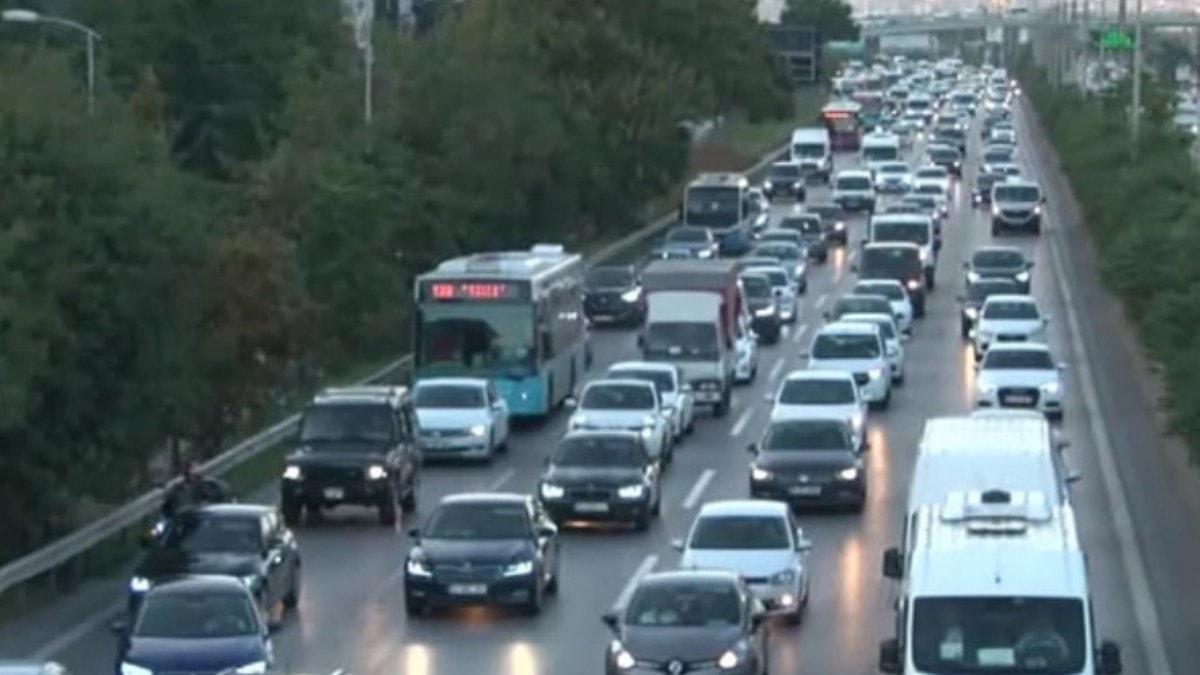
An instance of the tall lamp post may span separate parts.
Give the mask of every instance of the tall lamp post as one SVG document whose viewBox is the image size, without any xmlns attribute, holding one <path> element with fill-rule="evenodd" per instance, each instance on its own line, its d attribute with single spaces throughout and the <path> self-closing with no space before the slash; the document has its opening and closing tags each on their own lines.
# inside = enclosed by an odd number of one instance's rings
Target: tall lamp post
<svg viewBox="0 0 1200 675">
<path fill-rule="evenodd" d="M 0 19 L 6 22 L 35 24 L 40 23 L 61 26 L 80 32 L 85 36 L 86 46 L 86 73 L 87 95 L 87 110 L 90 115 L 94 110 L 95 86 L 95 44 L 102 39 L 99 33 L 92 28 L 75 21 L 59 17 L 45 15 L 29 9 L 8 9 L 0 13 Z"/>
<path fill-rule="evenodd" d="M 1137 0 L 1135 14 L 1135 29 L 1133 63 L 1132 98 L 1132 105 L 1131 134 L 1134 142 L 1133 149 L 1136 154 L 1138 146 L 1141 124 L 1142 75 L 1143 67 L 1143 29 L 1142 10 L 1143 4 L 1142 0 Z"/>
</svg>

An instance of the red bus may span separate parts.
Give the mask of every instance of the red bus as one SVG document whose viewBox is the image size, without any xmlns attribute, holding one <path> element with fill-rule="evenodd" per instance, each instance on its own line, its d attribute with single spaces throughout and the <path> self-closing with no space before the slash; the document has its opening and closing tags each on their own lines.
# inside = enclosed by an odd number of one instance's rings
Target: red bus
<svg viewBox="0 0 1200 675">
<path fill-rule="evenodd" d="M 834 101 L 826 105 L 821 112 L 821 121 L 828 131 L 831 145 L 834 150 L 845 150 L 854 151 L 859 150 L 862 132 L 860 117 L 862 107 L 859 103 L 852 101 Z"/>
</svg>

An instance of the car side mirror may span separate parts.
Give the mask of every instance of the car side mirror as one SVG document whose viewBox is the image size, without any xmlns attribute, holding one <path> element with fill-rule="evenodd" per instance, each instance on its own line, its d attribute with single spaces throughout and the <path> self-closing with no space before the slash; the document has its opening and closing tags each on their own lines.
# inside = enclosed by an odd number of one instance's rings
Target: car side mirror
<svg viewBox="0 0 1200 675">
<path fill-rule="evenodd" d="M 602 622 L 615 634 L 618 630 L 619 624 L 617 612 L 605 612 L 601 617 Z"/>
<path fill-rule="evenodd" d="M 637 345 L 640 349 L 645 347 L 645 338 L 644 334 L 638 333 L 636 340 Z"/>
<path fill-rule="evenodd" d="M 895 547 L 890 547 L 884 551 L 882 569 L 884 578 L 895 579 L 901 579 L 903 576 L 903 560 L 899 549 Z"/>
<path fill-rule="evenodd" d="M 409 529 L 408 532 L 409 537 L 415 540 L 420 539 L 420 529 L 415 527 Z"/>
<path fill-rule="evenodd" d="M 558 533 L 558 528 L 550 524 L 542 524 L 536 529 L 536 533 L 539 538 L 548 538 L 556 536 Z"/>
<path fill-rule="evenodd" d="M 758 447 L 757 443 L 751 443 L 747 445 L 747 453 L 754 455 L 758 454 Z"/>
<path fill-rule="evenodd" d="M 563 404 L 566 408 L 571 409 L 575 409 L 578 405 L 578 400 L 573 396 L 569 396 L 563 400 Z"/>
<path fill-rule="evenodd" d="M 803 530 L 798 528 L 796 532 L 796 538 L 797 536 L 795 547 L 797 551 L 807 553 L 811 551 L 813 547 L 813 542 L 805 536 Z"/>
<path fill-rule="evenodd" d="M 683 539 L 672 539 L 670 544 L 672 549 L 678 552 L 682 553 L 685 547 L 685 543 Z"/>
<path fill-rule="evenodd" d="M 961 267 L 965 270 L 969 270 L 970 268 L 970 263 L 968 262 L 963 262 Z"/>
<path fill-rule="evenodd" d="M 1118 675 L 1122 672 L 1123 667 L 1119 645 L 1110 640 L 1103 640 L 1098 650 L 1096 673 L 1102 675 Z"/>
<path fill-rule="evenodd" d="M 901 652 L 899 642 L 896 638 L 884 640 L 880 643 L 879 656 L 879 670 L 884 673 L 901 673 Z"/>
<path fill-rule="evenodd" d="M 129 633 L 130 625 L 127 620 L 119 620 L 111 622 L 110 626 L 110 631 L 117 636 L 124 637 Z"/>
<path fill-rule="evenodd" d="M 679 388 L 682 393 L 693 393 L 695 388 L 689 383 L 683 383 Z"/>
<path fill-rule="evenodd" d="M 1026 266 L 1027 269 L 1031 269 L 1035 266 L 1035 262 L 1033 261 L 1027 261 Z"/>
<path fill-rule="evenodd" d="M 753 629 L 757 629 L 767 620 L 767 615 L 764 611 L 756 610 L 750 616 L 750 624 Z"/>
</svg>

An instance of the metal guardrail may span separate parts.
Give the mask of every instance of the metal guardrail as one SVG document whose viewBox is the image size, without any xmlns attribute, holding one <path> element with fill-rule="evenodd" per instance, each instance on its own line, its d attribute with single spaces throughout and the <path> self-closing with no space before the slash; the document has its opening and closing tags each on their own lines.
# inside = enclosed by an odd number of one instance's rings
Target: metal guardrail
<svg viewBox="0 0 1200 675">
<path fill-rule="evenodd" d="M 33 552 L 0 567 L 0 595 L 17 586 L 56 569 L 78 557 L 99 543 L 151 516 L 160 509 L 168 485 L 145 493 L 112 512 Z M 220 475 L 273 447 L 293 433 L 299 421 L 299 414 L 292 415 L 225 450 L 202 465 L 204 472 L 211 475 Z M 603 262 L 665 230 L 677 220 L 673 213 L 664 216 L 593 253 L 587 260 L 592 263 Z M 399 381 L 398 374 L 402 374 L 411 366 L 412 356 L 406 353 L 355 384 L 374 384 Z M 742 172 L 752 176 L 761 172 L 784 150 L 777 147 Z"/>
</svg>

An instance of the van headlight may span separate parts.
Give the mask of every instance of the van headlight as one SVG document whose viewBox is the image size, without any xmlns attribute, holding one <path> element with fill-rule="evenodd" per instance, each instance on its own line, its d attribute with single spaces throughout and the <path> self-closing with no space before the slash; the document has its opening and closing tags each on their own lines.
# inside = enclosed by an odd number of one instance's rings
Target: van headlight
<svg viewBox="0 0 1200 675">
<path fill-rule="evenodd" d="M 632 485 L 623 486 L 618 489 L 618 497 L 622 499 L 627 499 L 631 500 L 636 499 L 640 499 L 643 495 L 645 491 L 645 486 L 641 484 L 634 484 Z"/>
<path fill-rule="evenodd" d="M 548 499 L 557 499 L 562 498 L 565 494 L 565 490 L 562 486 L 550 483 L 543 483 L 540 488 L 540 493 L 543 498 Z"/>
</svg>

